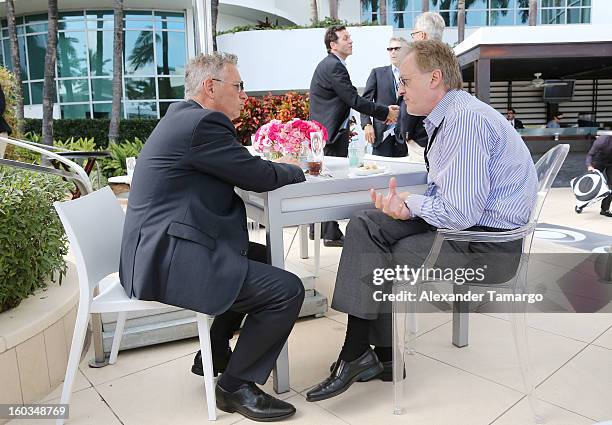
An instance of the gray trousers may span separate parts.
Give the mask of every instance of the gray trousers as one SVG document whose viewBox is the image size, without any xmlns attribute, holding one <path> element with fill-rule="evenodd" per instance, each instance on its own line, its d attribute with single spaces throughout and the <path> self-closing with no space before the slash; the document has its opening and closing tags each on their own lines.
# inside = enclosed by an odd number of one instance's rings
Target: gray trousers
<svg viewBox="0 0 612 425">
<path fill-rule="evenodd" d="M 392 330 L 391 307 L 390 302 L 377 302 L 372 295 L 374 291 L 381 290 L 386 293 L 391 293 L 391 281 L 378 286 L 373 284 L 375 269 L 393 268 L 399 265 L 416 269 L 420 267 L 429 253 L 435 237 L 437 229 L 419 218 L 408 220 L 396 220 L 377 210 L 366 210 L 358 213 L 349 221 L 345 237 L 345 241 L 339 265 L 332 303 L 333 309 L 367 320 L 371 320 L 369 344 L 379 346 L 392 346 Z M 504 263 L 487 276 L 487 281 L 492 284 L 503 282 L 516 271 L 520 257 L 522 240 L 502 244 L 451 242 L 446 242 L 442 246 L 436 267 L 476 267 L 480 264 Z M 506 229 L 499 229 L 477 226 L 467 230 L 486 231 L 501 231 Z M 491 258 L 490 253 L 497 255 L 505 255 L 503 263 L 499 261 L 499 257 Z"/>
</svg>

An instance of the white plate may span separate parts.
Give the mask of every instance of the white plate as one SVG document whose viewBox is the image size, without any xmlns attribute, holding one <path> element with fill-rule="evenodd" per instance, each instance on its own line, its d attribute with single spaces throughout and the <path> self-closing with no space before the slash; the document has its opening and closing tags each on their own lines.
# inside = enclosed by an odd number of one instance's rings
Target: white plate
<svg viewBox="0 0 612 425">
<path fill-rule="evenodd" d="M 387 167 L 379 165 L 378 165 L 376 169 L 366 169 L 361 167 L 357 168 L 351 170 L 351 173 L 357 176 L 365 176 L 369 175 L 382 174 L 388 172 Z"/>
</svg>

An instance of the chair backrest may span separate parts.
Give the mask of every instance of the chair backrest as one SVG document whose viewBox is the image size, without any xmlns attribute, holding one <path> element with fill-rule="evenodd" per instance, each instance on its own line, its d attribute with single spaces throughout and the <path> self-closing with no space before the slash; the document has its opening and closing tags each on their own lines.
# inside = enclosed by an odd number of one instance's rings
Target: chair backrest
<svg viewBox="0 0 612 425">
<path fill-rule="evenodd" d="M 530 222 L 535 223 L 538 219 L 545 200 L 549 190 L 553 183 L 569 151 L 569 144 L 559 144 L 551 149 L 542 156 L 535 165 L 538 181 L 538 195 L 536 204 L 532 212 Z"/>
<path fill-rule="evenodd" d="M 77 260 L 77 268 L 81 293 L 86 292 L 91 297 L 94 288 L 101 279 L 114 272 L 118 272 L 123 228 L 125 215 L 118 201 L 110 188 L 107 186 L 99 190 L 74 200 L 62 202 L 55 202 L 54 206 L 57 211 Z"/>
</svg>

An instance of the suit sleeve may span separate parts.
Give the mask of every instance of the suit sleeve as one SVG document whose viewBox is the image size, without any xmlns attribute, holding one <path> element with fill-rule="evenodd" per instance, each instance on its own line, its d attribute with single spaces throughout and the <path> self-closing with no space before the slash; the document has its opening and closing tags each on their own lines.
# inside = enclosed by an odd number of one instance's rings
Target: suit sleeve
<svg viewBox="0 0 612 425">
<path fill-rule="evenodd" d="M 366 84 L 362 97 L 370 101 L 374 101 L 377 97 L 377 79 L 375 69 L 372 69 L 371 73 L 368 78 Z M 372 125 L 372 120 L 370 116 L 361 112 L 360 118 L 361 122 L 361 127 L 364 128 L 367 124 Z"/>
<path fill-rule="evenodd" d="M 191 148 L 187 155 L 187 162 L 197 170 L 225 181 L 242 189 L 257 192 L 270 191 L 286 185 L 305 181 L 305 177 L 301 169 L 296 165 L 274 163 L 251 155 L 246 148 L 238 143 L 231 122 L 222 113 L 212 112 L 200 120 L 194 131 Z"/>
<path fill-rule="evenodd" d="M 376 118 L 384 122 L 388 115 L 388 107 L 365 99 L 358 95 L 357 89 L 352 85 L 349 74 L 345 66 L 338 62 L 333 65 L 331 72 L 331 81 L 333 89 L 339 98 L 353 109 L 359 112 Z"/>
</svg>

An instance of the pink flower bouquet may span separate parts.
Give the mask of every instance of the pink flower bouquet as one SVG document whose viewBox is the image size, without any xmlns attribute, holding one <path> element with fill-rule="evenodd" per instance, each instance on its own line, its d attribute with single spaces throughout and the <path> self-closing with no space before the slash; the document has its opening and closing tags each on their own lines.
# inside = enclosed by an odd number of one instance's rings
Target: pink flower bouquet
<svg viewBox="0 0 612 425">
<path fill-rule="evenodd" d="M 297 118 L 285 123 L 279 120 L 272 120 L 262 126 L 256 131 L 253 143 L 255 150 L 259 152 L 263 152 L 268 148 L 271 154 L 275 156 L 291 155 L 294 156 L 298 155 L 302 142 L 306 140 L 310 142 L 310 132 L 321 132 L 323 140 L 326 141 L 328 136 L 325 127 L 316 121 L 305 121 Z"/>
</svg>

